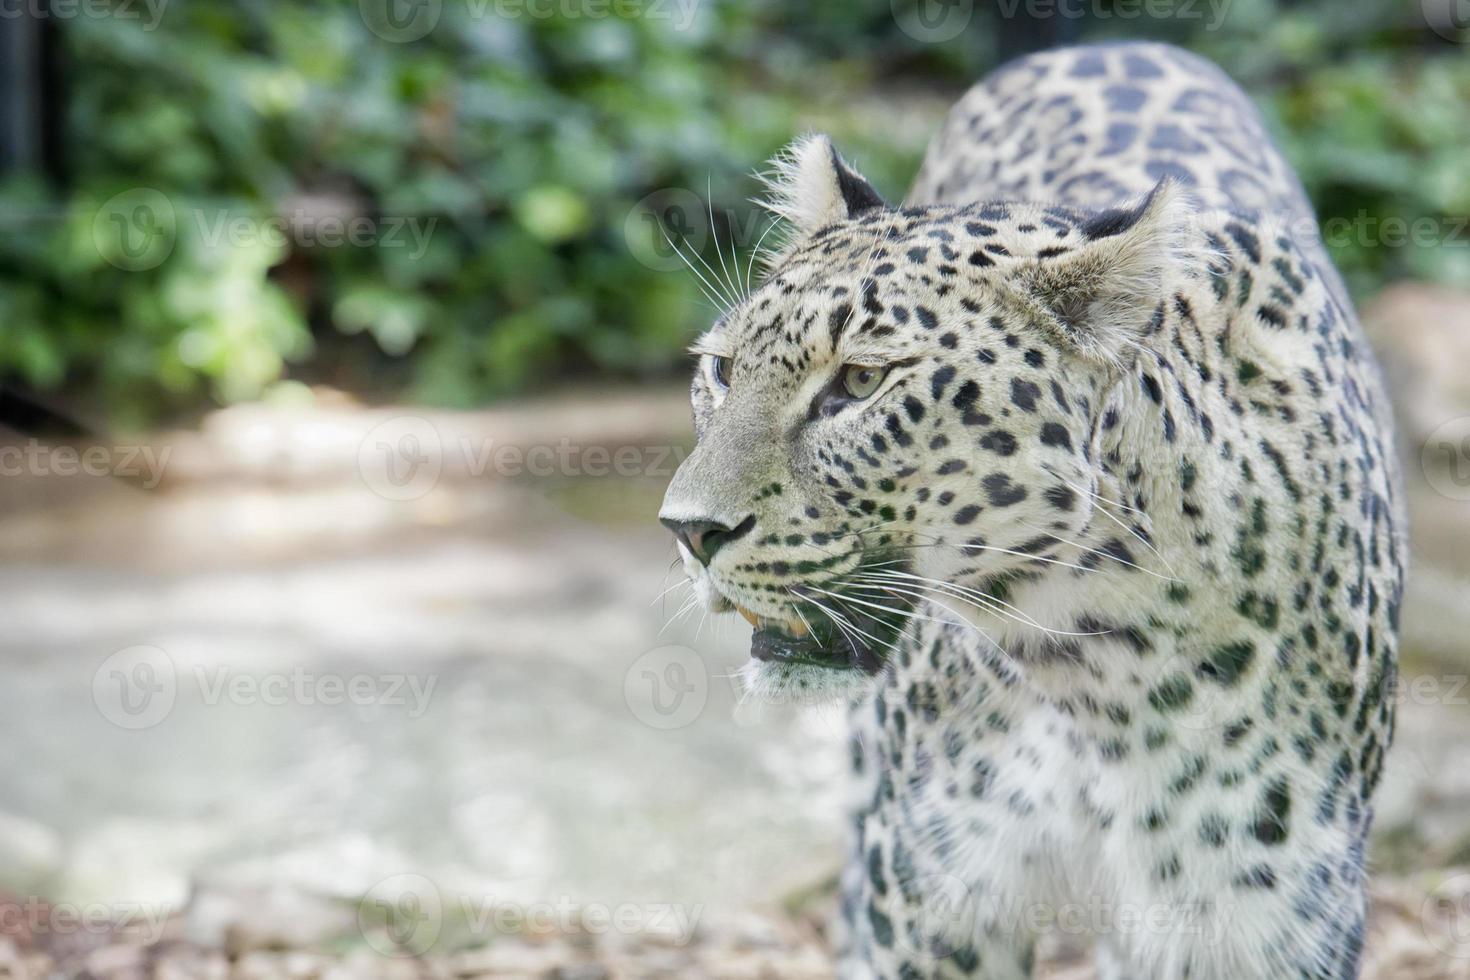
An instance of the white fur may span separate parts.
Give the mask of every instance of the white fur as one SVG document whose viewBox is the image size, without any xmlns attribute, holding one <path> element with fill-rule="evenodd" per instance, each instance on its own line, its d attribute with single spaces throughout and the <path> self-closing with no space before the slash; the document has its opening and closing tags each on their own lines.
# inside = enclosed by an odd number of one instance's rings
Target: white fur
<svg viewBox="0 0 1470 980">
<path fill-rule="evenodd" d="M 833 164 L 835 150 L 828 135 L 811 133 L 797 138 L 770 161 L 769 169 L 759 176 L 766 189 L 766 196 L 756 202 L 785 223 L 784 233 L 777 244 L 766 257 L 767 267 L 774 267 L 813 232 L 849 216 Z"/>
</svg>

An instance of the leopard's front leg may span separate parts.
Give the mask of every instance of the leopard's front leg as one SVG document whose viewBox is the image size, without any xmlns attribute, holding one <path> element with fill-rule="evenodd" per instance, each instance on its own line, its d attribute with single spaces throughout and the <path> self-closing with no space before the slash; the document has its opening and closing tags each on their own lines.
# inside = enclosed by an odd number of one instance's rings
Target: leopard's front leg
<svg viewBox="0 0 1470 980">
<path fill-rule="evenodd" d="M 1035 936 L 1010 911 L 1024 908 L 1021 898 L 966 886 L 956 877 L 944 874 L 927 875 L 910 882 L 885 882 L 881 869 L 877 874 L 865 873 L 847 905 L 852 948 L 840 965 L 839 976 L 846 980 L 1025 980 L 1032 976 Z M 869 851 L 876 868 L 882 865 L 881 846 Z"/>
<path fill-rule="evenodd" d="M 1055 857 L 1075 849 L 1065 826 L 1072 792 L 1052 779 L 1067 772 L 1062 722 L 1005 674 L 972 654 L 963 635 L 947 634 L 943 648 L 965 666 L 953 673 L 953 686 L 909 682 L 902 663 L 872 701 L 856 710 L 853 749 L 858 791 L 843 901 L 847 931 L 840 975 L 845 978 L 1019 980 L 1033 975 L 1036 911 L 1055 907 L 1059 877 Z"/>
</svg>

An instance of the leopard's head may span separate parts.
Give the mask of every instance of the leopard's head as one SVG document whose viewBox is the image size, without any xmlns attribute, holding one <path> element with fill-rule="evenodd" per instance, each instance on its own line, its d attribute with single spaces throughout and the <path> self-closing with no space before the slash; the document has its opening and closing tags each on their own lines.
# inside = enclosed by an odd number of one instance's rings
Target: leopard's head
<svg viewBox="0 0 1470 980">
<path fill-rule="evenodd" d="M 821 135 L 802 139 L 777 160 L 771 205 L 792 230 L 762 283 L 697 341 L 692 397 L 698 443 L 667 490 L 660 517 L 673 531 L 700 599 L 714 612 L 740 611 L 756 626 L 746 678 L 763 690 L 793 688 L 859 696 L 880 672 L 914 617 L 983 607 L 995 583 L 1077 562 L 1095 510 L 1101 433 L 1116 422 L 1105 398 L 1158 326 L 1187 216 L 1177 191 L 1165 184 L 1133 207 L 1092 214 L 1025 203 L 891 208 Z"/>
</svg>

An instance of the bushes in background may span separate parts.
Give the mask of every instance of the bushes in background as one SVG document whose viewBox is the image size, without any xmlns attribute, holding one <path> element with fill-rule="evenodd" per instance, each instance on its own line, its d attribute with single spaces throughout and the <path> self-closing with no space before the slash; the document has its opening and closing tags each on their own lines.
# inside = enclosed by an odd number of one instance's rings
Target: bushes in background
<svg viewBox="0 0 1470 980">
<path fill-rule="evenodd" d="M 696 277 L 680 269 L 645 215 L 672 216 L 720 278 L 740 278 L 763 225 L 746 199 L 757 190 L 748 170 L 800 130 L 828 129 L 892 198 L 898 198 L 946 104 L 999 56 L 994 16 L 975 11 L 968 30 L 940 44 L 915 32 L 906 0 L 789 4 L 703 0 L 445 0 L 430 31 L 372 17 L 374 0 L 195 2 L 166 5 L 159 19 L 85 18 L 64 21 L 67 179 L 62 188 L 25 173 L 0 181 L 0 373 L 37 387 L 94 393 L 126 422 L 207 402 L 259 398 L 285 379 L 327 380 L 358 391 L 460 406 L 585 372 L 632 378 L 671 374 L 690 338 L 712 316 Z M 1437 38 L 1396 4 L 1309 5 L 1236 0 L 1218 31 L 1193 23 L 1087 19 L 1082 33 L 1169 36 L 1222 58 L 1262 98 L 1326 218 L 1440 220 L 1470 212 L 1470 174 L 1461 157 L 1470 140 L 1470 49 Z M 1356 233 L 1332 244 L 1357 290 L 1403 274 L 1470 283 L 1469 247 L 1388 246 Z M 712 196 L 715 238 L 698 203 Z"/>
</svg>

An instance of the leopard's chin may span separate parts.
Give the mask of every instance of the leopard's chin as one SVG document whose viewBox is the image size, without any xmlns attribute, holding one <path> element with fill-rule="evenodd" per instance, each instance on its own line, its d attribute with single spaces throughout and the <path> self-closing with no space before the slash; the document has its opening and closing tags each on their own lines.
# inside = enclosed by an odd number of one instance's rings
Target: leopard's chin
<svg viewBox="0 0 1470 980">
<path fill-rule="evenodd" d="M 751 657 L 757 661 L 777 664 L 800 665 L 829 670 L 856 670 L 871 675 L 882 669 L 883 661 L 867 642 L 849 633 L 801 630 L 798 636 L 783 625 L 765 625 L 756 627 L 752 634 Z"/>
<path fill-rule="evenodd" d="M 759 704 L 817 706 L 859 702 L 878 688 L 879 676 L 849 666 L 802 659 L 773 659 L 763 660 L 752 657 L 738 672 L 748 700 Z"/>
</svg>

